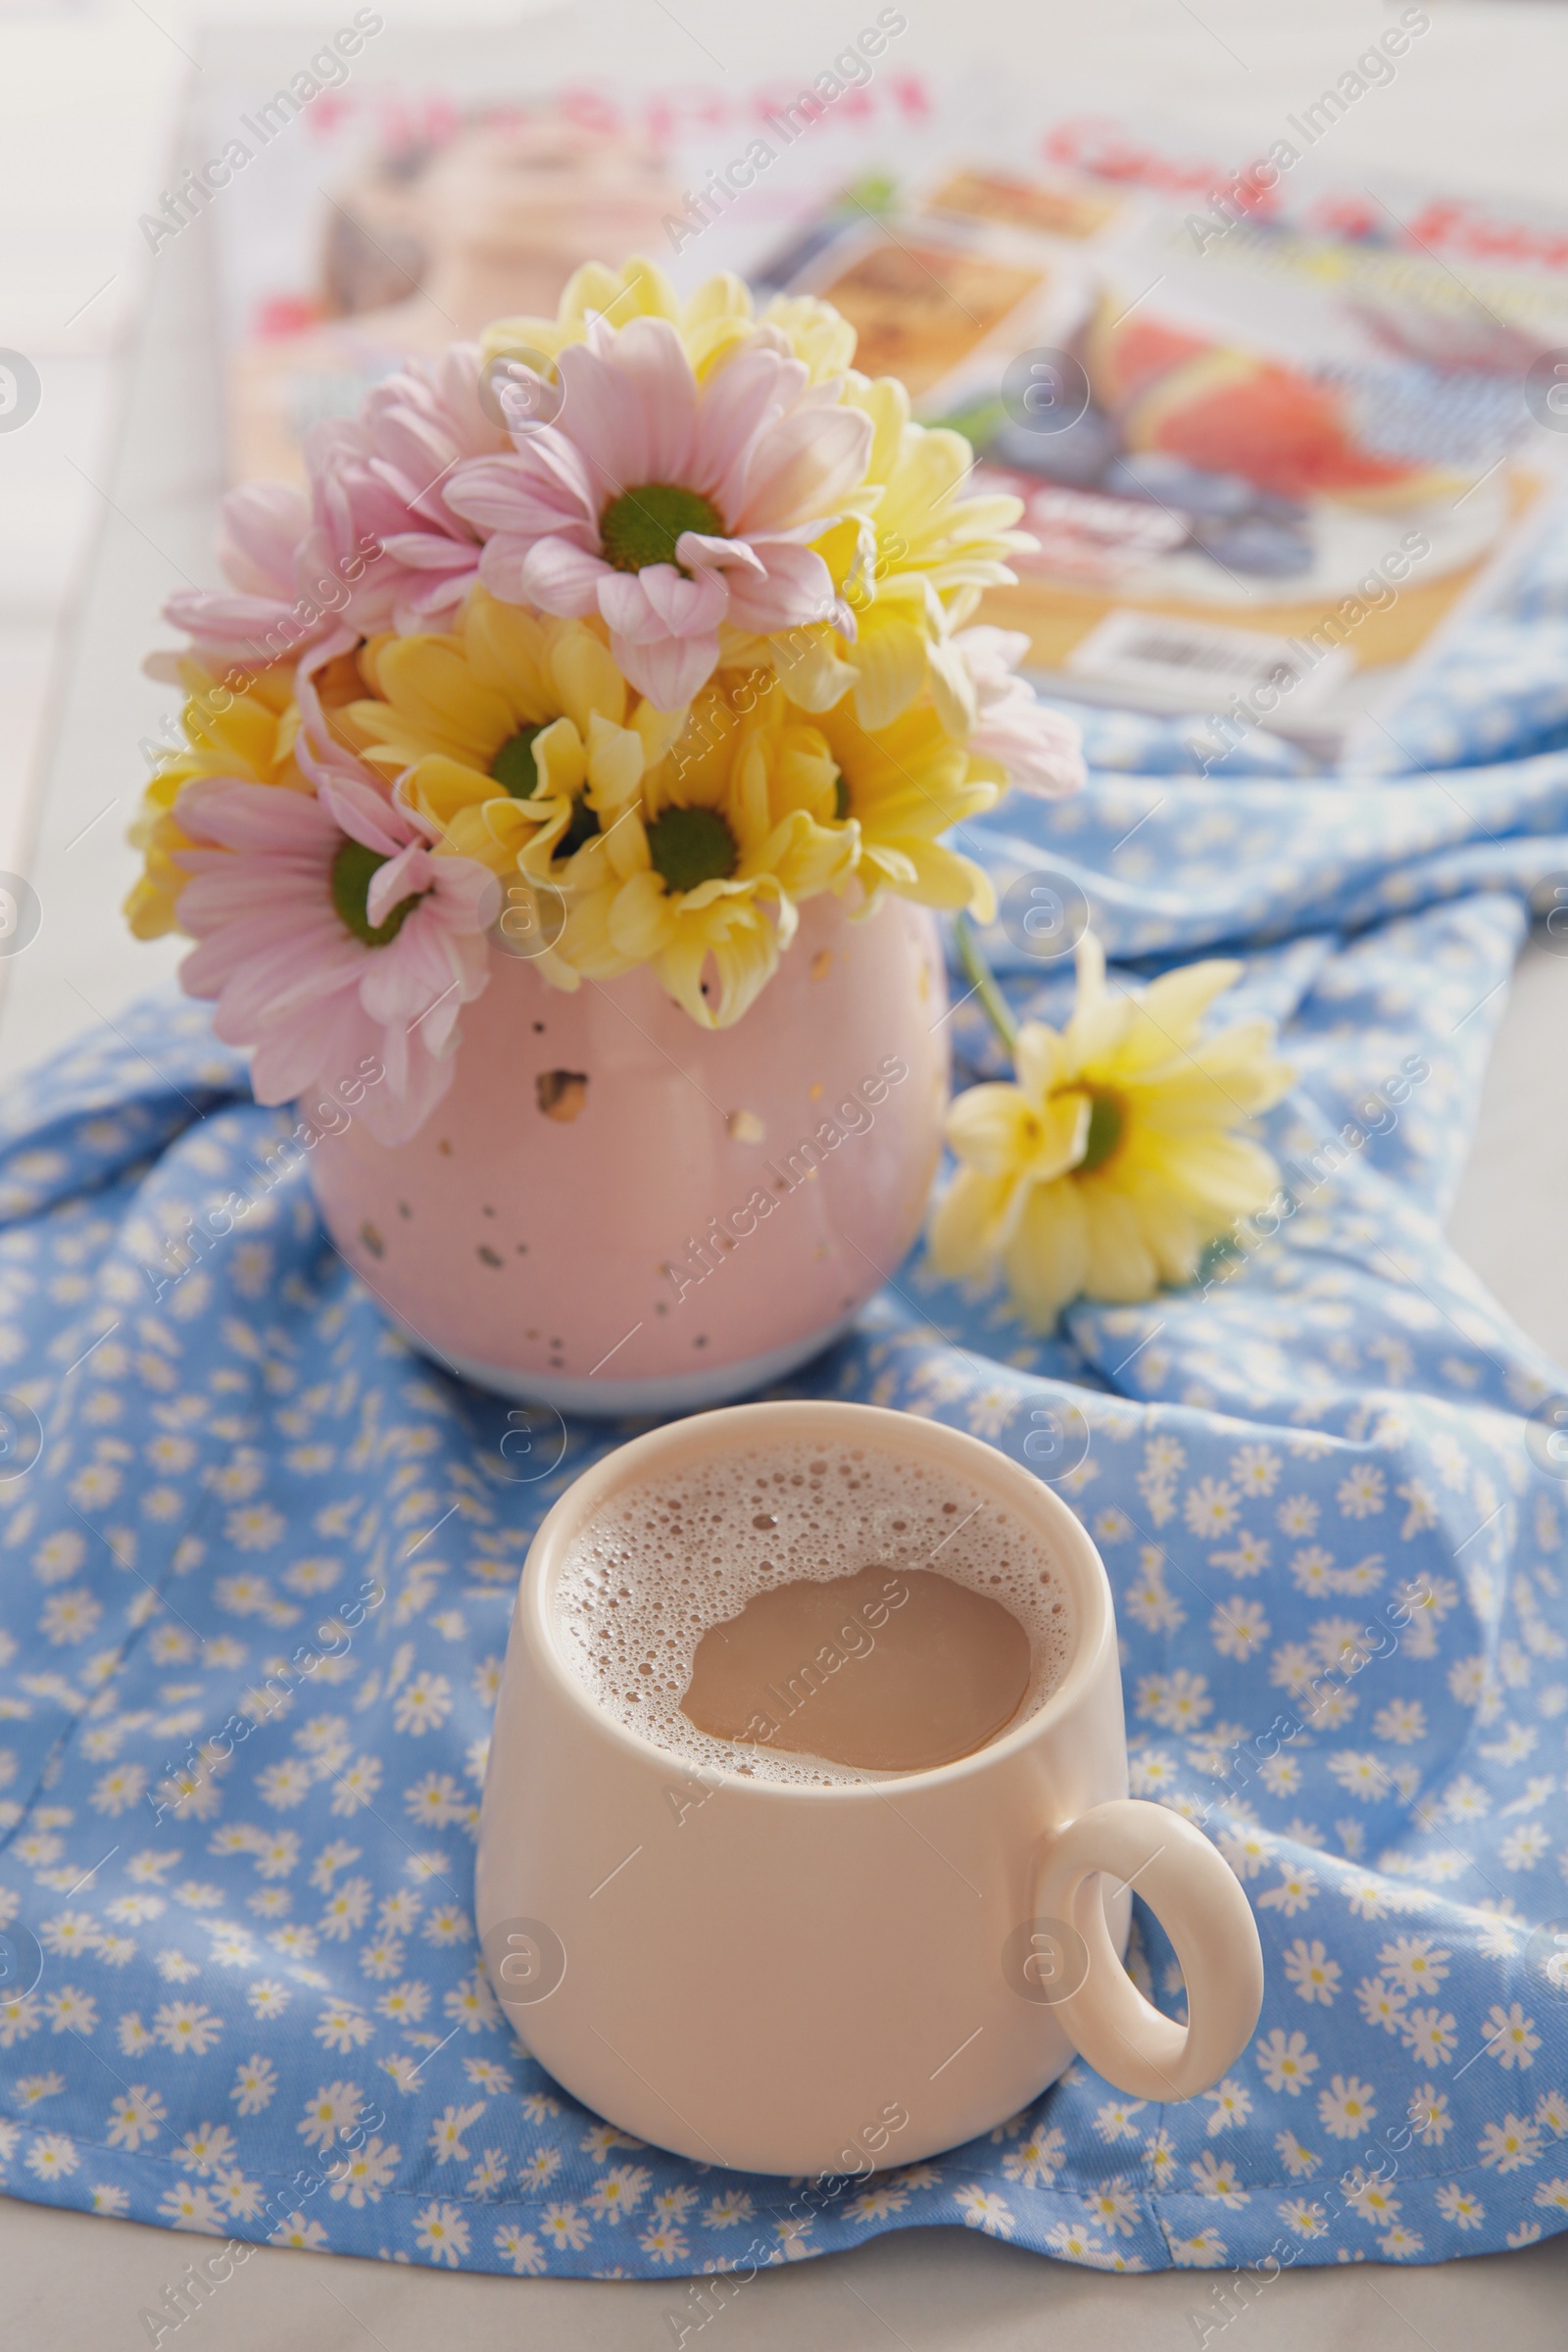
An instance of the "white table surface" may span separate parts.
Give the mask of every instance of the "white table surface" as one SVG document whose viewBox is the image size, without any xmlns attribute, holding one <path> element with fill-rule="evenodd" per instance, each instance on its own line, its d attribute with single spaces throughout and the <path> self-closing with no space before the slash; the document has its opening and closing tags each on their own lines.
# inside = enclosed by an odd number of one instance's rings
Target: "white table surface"
<svg viewBox="0 0 1568 2352">
<path fill-rule="evenodd" d="M 164 184 L 179 108 L 195 84 L 203 27 L 234 12 L 124 0 L 0 16 L 0 341 L 35 355 L 45 385 L 39 416 L 0 444 L 0 867 L 30 874 L 45 913 L 34 945 L 1 969 L 0 1079 L 122 1006 L 175 962 L 176 948 L 130 943 L 117 913 L 135 863 L 121 837 L 143 781 L 136 739 L 157 732 L 173 699 L 138 673 L 164 597 L 184 578 L 212 578 L 211 530 L 221 475 L 207 257 L 193 234 L 145 265 L 131 233 L 136 214 Z M 913 0 L 906 54 L 924 63 L 1002 55 L 1054 93 L 1201 129 L 1240 161 L 1354 57 L 1393 13 L 1369 0 L 1321 0 L 1310 9 L 1259 0 Z M 1080 2352 L 1199 2344 L 1214 2279 L 1195 2274 L 1106 2278 L 952 2229 L 890 2234 L 855 2252 L 780 2267 L 686 2343 L 732 2352 L 903 2344 L 908 2352 Z M 463 2277 L 263 2248 L 178 2334 L 202 2352 L 419 2351 L 433 2342 L 568 2352 L 675 2345 L 686 2281 L 621 2283 Z M 1337 127 L 1348 169 L 1395 172 L 1568 206 L 1568 7 L 1431 0 L 1434 26 L 1393 85 Z M 1568 962 L 1533 946 L 1516 974 L 1450 1232 L 1522 1326 L 1568 1362 L 1568 1268 L 1560 1207 L 1568 1193 Z M 1360 2265 L 1284 2275 L 1208 2340 L 1234 2352 L 1562 2347 L 1568 2340 L 1568 2234 L 1520 2253 L 1423 2268 Z M 522 13 L 468 0 L 465 49 L 494 59 L 494 83 L 546 43 L 567 59 L 702 77 L 715 56 L 755 73 L 814 70 L 862 20 L 845 1 L 627 0 L 610 34 L 603 6 Z M 191 2255 L 176 2233 L 0 2200 L 0 2345 L 103 2352 L 152 2341 L 140 2312 L 159 2303 Z M 389 17 L 377 69 L 439 73 L 446 8 L 416 0 Z M 260 34 L 243 50 L 263 90 L 325 18 Z"/>
</svg>

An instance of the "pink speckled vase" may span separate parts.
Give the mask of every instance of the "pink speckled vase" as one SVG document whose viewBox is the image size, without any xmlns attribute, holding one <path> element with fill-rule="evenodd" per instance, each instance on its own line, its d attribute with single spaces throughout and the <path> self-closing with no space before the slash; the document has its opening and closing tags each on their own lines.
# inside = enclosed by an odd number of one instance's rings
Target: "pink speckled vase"
<svg viewBox="0 0 1568 2352">
<path fill-rule="evenodd" d="M 761 996 L 731 1029 L 701 1031 L 647 969 L 567 995 L 547 985 L 532 964 L 493 948 L 491 986 L 463 1015 L 457 1073 L 449 1094 L 412 1142 L 386 1148 L 356 1121 L 311 1154 L 316 1197 L 338 1249 L 418 1348 L 479 1385 L 567 1413 L 655 1413 L 728 1400 L 783 1376 L 833 1340 L 917 1237 L 937 1161 L 949 1084 L 945 979 L 936 925 L 927 911 L 894 899 L 858 922 L 829 896 L 803 906 L 799 933 Z"/>
</svg>

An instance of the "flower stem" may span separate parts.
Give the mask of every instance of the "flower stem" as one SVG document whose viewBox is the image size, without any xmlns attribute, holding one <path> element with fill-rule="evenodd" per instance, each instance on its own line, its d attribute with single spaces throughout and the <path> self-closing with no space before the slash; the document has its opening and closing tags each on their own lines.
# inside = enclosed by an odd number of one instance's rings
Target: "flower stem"
<svg viewBox="0 0 1568 2352">
<path fill-rule="evenodd" d="M 997 980 L 985 960 L 968 915 L 960 910 L 956 919 L 956 934 L 960 961 L 987 1015 L 1010 1057 L 1015 1056 L 1018 1038 L 1017 1026 Z"/>
</svg>

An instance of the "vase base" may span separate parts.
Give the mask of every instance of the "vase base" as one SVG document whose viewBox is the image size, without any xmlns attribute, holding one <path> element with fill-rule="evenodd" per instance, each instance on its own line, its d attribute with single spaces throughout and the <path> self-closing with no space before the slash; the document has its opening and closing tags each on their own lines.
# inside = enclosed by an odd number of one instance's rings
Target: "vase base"
<svg viewBox="0 0 1568 2352">
<path fill-rule="evenodd" d="M 529 1372 L 455 1353 L 439 1352 L 408 1326 L 398 1325 L 412 1345 L 474 1386 L 522 1401 L 551 1407 L 561 1413 L 599 1418 L 658 1416 L 731 1402 L 789 1375 L 835 1343 L 855 1322 L 854 1310 L 829 1327 L 758 1355 L 690 1372 L 621 1380 Z"/>
</svg>

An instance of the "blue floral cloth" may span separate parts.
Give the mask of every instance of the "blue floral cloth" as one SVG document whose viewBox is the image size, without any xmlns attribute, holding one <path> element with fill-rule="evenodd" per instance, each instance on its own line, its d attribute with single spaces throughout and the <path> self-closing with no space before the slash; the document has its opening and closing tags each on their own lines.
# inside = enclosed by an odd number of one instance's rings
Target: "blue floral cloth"
<svg viewBox="0 0 1568 2352">
<path fill-rule="evenodd" d="M 1013 803 L 968 836 L 1004 887 L 1047 867 L 1076 883 L 1125 978 L 1226 945 L 1246 965 L 1237 1003 L 1274 1015 L 1299 1081 L 1266 1125 L 1290 1197 L 1194 1288 L 1139 1307 L 1079 1306 L 1042 1343 L 998 1298 L 941 1285 L 917 1252 L 796 1390 L 902 1407 L 966 1429 L 1055 1481 L 1107 1559 L 1122 1635 L 1134 1788 L 1200 1821 L 1247 1885 L 1265 1943 L 1266 1996 L 1254 2039 L 1213 2091 L 1164 2108 L 1121 2096 L 1082 2066 L 982 2140 L 866 2181 L 744 2180 L 637 2144 L 566 2096 L 515 2043 L 478 1965 L 469 1898 L 487 1736 L 515 1580 L 537 1518 L 624 1430 L 579 1423 L 549 1475 L 519 1484 L 501 1449 L 508 1410 L 413 1355 L 325 1241 L 304 1170 L 268 1161 L 282 1129 L 192 1005 L 157 999 L 12 1093 L 0 1167 L 0 2182 L 10 2194 L 205 2232 L 470 2270 L 623 2277 L 752 2271 L 905 2227 L 957 2223 L 1070 2261 L 1124 2269 L 1431 2259 L 1525 2244 L 1568 2223 L 1568 1606 L 1564 1474 L 1551 1404 L 1568 1378 L 1515 1328 L 1443 1239 L 1530 893 L 1568 868 L 1567 701 L 1561 591 L 1544 561 L 1500 628 L 1507 661 L 1459 652 L 1352 772 L 1311 777 L 1282 745 L 1256 742 L 1205 776 L 1188 728 L 1116 713 L 1088 714 L 1095 782 L 1067 806 Z M 997 926 L 988 943 L 1018 1007 L 1060 1017 L 1071 983 Z M 1158 1926 L 1140 1906 L 1129 1964 L 1150 1996 L 1179 2016 L 1181 1981 Z M 167 1250 L 199 1209 L 237 1191 L 251 1212 L 172 1280 Z M 1001 1066 L 972 1003 L 952 1016 L 966 1077 Z"/>
</svg>

